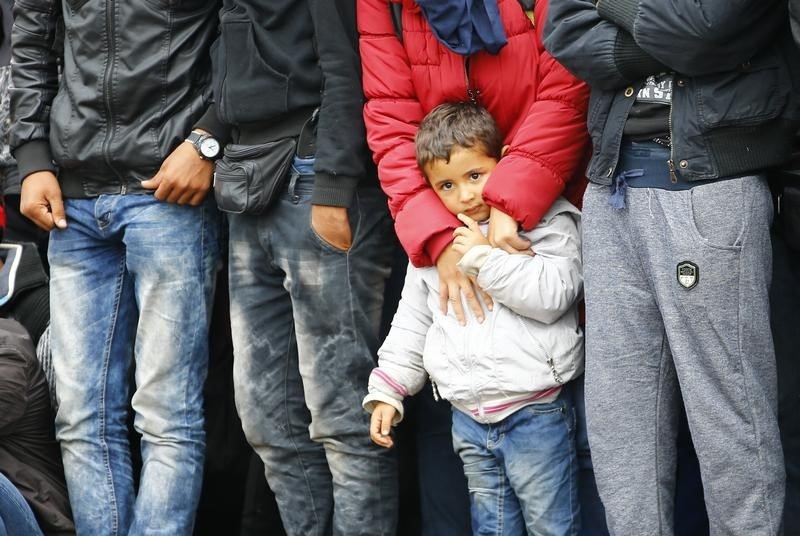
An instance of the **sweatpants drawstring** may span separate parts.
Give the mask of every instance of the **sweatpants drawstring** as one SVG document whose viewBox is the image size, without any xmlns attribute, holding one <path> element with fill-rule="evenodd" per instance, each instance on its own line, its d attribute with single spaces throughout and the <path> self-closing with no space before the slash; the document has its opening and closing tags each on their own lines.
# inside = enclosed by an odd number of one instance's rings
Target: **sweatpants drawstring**
<svg viewBox="0 0 800 536">
<path fill-rule="evenodd" d="M 612 192 L 608 199 L 609 204 L 616 209 L 621 209 L 625 208 L 625 201 L 626 189 L 628 188 L 627 179 L 632 178 L 640 177 L 644 175 L 644 169 L 634 169 L 621 172 L 614 177 L 612 187 L 613 185 Z"/>
</svg>

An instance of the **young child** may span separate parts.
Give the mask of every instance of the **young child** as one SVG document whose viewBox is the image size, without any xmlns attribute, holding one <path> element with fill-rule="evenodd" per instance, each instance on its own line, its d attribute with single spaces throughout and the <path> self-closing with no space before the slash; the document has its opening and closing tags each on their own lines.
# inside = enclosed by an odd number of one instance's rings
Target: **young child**
<svg viewBox="0 0 800 536">
<path fill-rule="evenodd" d="M 439 279 L 435 268 L 409 268 L 392 328 L 379 352 L 379 366 L 373 370 L 363 406 L 372 413 L 370 435 L 375 443 L 391 448 L 390 426 L 403 419 L 403 397 L 419 392 L 429 375 L 437 393 L 453 404 L 453 446 L 462 459 L 470 491 L 473 533 L 481 534 L 537 534 L 578 534 L 579 516 L 573 406 L 564 384 L 583 371 L 583 341 L 576 304 L 582 289 L 580 246 L 580 212 L 560 197 L 535 229 L 523 234 L 532 244 L 530 255 L 512 255 L 490 245 L 483 233 L 491 209 L 482 198 L 483 187 L 505 149 L 498 127 L 487 111 L 468 103 L 438 105 L 421 123 L 416 138 L 417 162 L 444 206 L 466 225 L 454 231 L 454 248 L 463 256 L 458 265 L 492 299 L 482 323 L 466 308 L 466 325 L 460 324 L 451 309 L 444 315 L 439 304 Z"/>
</svg>

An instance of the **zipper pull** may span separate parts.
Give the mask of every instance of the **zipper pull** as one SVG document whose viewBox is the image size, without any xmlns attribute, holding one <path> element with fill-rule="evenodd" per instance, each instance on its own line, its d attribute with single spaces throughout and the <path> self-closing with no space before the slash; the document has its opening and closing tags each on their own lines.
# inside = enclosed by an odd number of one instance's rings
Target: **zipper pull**
<svg viewBox="0 0 800 536">
<path fill-rule="evenodd" d="M 469 88 L 468 91 L 468 96 L 471 103 L 475 105 L 479 105 L 479 101 L 480 97 L 481 94 L 479 89 L 475 89 Z"/>
<path fill-rule="evenodd" d="M 465 83 L 467 92 L 467 96 L 470 102 L 475 105 L 479 105 L 479 101 L 481 93 L 478 88 L 472 88 L 470 84 L 469 75 L 469 70 L 470 58 L 466 57 L 464 60 L 464 69 Z"/>
<path fill-rule="evenodd" d="M 677 179 L 676 171 L 673 160 L 671 159 L 670 158 L 667 162 L 668 167 L 670 175 L 670 181 L 674 184 L 678 182 L 678 177 Z"/>
</svg>

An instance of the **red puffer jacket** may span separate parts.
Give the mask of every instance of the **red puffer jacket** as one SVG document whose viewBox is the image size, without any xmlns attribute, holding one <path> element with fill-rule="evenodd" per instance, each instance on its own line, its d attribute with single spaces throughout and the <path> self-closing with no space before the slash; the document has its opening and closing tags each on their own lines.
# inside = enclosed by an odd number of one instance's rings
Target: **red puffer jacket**
<svg viewBox="0 0 800 536">
<path fill-rule="evenodd" d="M 414 137 L 421 119 L 439 103 L 469 100 L 468 91 L 478 92 L 478 100 L 495 118 L 510 148 L 489 179 L 484 192 L 486 202 L 514 217 L 527 230 L 533 229 L 568 183 L 567 197 L 578 206 L 585 184 L 584 173 L 588 159 L 589 140 L 586 127 L 588 87 L 570 74 L 543 49 L 540 30 L 546 15 L 547 1 L 536 1 L 535 20 L 540 21 L 536 30 L 517 0 L 497 0 L 509 41 L 496 56 L 483 51 L 466 58 L 450 51 L 435 38 L 414 0 L 402 0 L 402 42 L 397 36 L 386 0 L 358 0 L 358 22 L 366 103 L 364 111 L 369 145 L 373 152 L 383 189 L 387 193 L 398 236 L 415 266 L 431 265 L 452 239 L 452 231 L 461 224 L 442 204 L 432 189 L 428 187 L 416 164 L 414 148 Z"/>
</svg>

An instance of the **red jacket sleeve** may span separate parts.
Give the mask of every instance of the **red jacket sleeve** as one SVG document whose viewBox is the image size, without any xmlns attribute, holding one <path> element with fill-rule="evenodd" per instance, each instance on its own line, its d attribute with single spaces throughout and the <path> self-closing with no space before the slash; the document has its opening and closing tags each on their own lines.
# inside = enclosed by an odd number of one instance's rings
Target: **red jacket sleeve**
<svg viewBox="0 0 800 536">
<path fill-rule="evenodd" d="M 487 203 L 514 217 L 527 231 L 536 226 L 558 196 L 564 192 L 565 185 L 570 184 L 568 197 L 580 207 L 580 198 L 586 182 L 584 175 L 590 147 L 586 121 L 589 93 L 589 87 L 572 75 L 545 50 L 541 42 L 541 33 L 537 27 L 536 43 L 539 54 L 536 87 L 537 94 L 520 126 L 511 138 L 509 151 L 496 167 L 484 190 L 484 198 Z M 546 18 L 547 1 L 536 1 L 535 18 L 537 26 L 542 27 Z"/>
<path fill-rule="evenodd" d="M 389 199 L 390 212 L 395 220 L 396 233 L 414 266 L 431 265 L 447 244 L 452 241 L 452 232 L 461 223 L 446 210 L 432 189 L 428 187 L 416 163 L 414 147 L 414 137 L 424 113 L 413 87 L 410 63 L 404 48 L 395 32 L 387 0 L 358 0 L 358 20 L 363 76 L 363 84 L 366 101 L 364 112 L 368 144 L 373 153 L 382 187 Z"/>
</svg>

